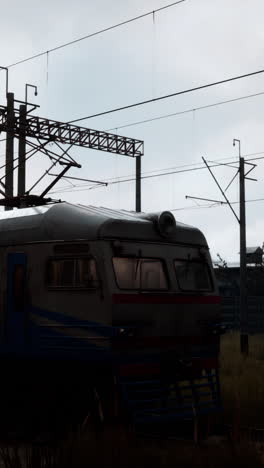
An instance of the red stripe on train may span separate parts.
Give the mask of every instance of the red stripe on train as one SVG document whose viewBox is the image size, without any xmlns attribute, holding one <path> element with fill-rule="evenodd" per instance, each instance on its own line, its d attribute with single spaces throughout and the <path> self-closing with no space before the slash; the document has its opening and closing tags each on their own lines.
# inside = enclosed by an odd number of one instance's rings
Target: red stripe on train
<svg viewBox="0 0 264 468">
<path fill-rule="evenodd" d="M 169 348 L 180 345 L 187 345 L 206 346 L 210 345 L 218 344 L 219 340 L 219 335 L 203 335 L 201 336 L 170 336 L 136 337 L 129 336 L 125 337 L 120 336 L 113 339 L 112 344 L 114 351 L 123 349 L 154 348 Z"/>
<path fill-rule="evenodd" d="M 156 362 L 158 363 L 134 363 L 119 365 L 119 375 L 124 377 L 131 376 L 143 376 L 156 375 L 160 375 L 161 370 L 160 363 Z"/>
<path fill-rule="evenodd" d="M 123 364 L 119 365 L 119 375 L 124 377 L 133 376 L 148 376 L 161 375 L 162 367 L 160 362 L 156 362 L 154 363 L 137 363 Z M 194 371 L 201 371 L 204 369 L 218 369 L 218 358 L 195 358 L 191 360 L 193 366 L 189 369 L 190 375 Z M 171 372 L 171 376 L 173 377 L 175 370 L 172 366 Z"/>
<path fill-rule="evenodd" d="M 221 300 L 221 296 L 206 296 L 190 295 L 152 294 L 139 294 L 112 294 L 112 300 L 114 304 L 220 304 Z"/>
</svg>

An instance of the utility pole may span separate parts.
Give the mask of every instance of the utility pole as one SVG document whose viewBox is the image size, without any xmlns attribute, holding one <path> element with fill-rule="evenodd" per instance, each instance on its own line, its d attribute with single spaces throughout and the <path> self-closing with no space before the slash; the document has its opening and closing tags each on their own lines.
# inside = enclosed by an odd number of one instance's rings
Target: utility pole
<svg viewBox="0 0 264 468">
<path fill-rule="evenodd" d="M 239 144 L 239 175 L 240 197 L 240 350 L 242 354 L 248 355 L 249 348 L 248 343 L 248 325 L 247 302 L 247 275 L 246 252 L 246 224 L 245 201 L 245 162 L 243 157 L 241 157 L 241 151 L 240 140 L 234 139 L 233 142 L 233 146 L 235 146 L 236 142 Z"/>
<path fill-rule="evenodd" d="M 14 122 L 15 118 L 14 109 L 14 93 L 9 93 L 8 91 L 7 96 L 7 115 L 6 117 L 7 127 L 6 152 L 6 163 L 5 184 L 6 188 L 5 189 L 6 198 L 13 198 L 13 184 L 14 162 Z M 9 206 L 5 206 L 5 210 L 12 210 L 13 208 Z"/>
<path fill-rule="evenodd" d="M 236 169 L 236 173 L 227 186 L 225 190 L 223 190 L 212 171 L 206 160 L 202 158 L 205 164 L 217 185 L 223 196 L 226 201 L 220 201 L 199 197 L 185 196 L 188 198 L 214 202 L 214 203 L 227 204 L 231 210 L 239 224 L 240 240 L 240 349 L 241 353 L 248 355 L 249 350 L 248 335 L 248 315 L 247 292 L 247 274 L 246 251 L 246 224 L 245 201 L 245 180 L 257 181 L 255 179 L 247 176 L 256 168 L 256 164 L 246 161 L 241 156 L 241 142 L 237 139 L 233 139 L 233 147 L 237 142 L 239 146 L 239 163 L 238 168 L 230 163 L 225 163 L 221 165 Z M 239 173 L 240 197 L 239 203 L 240 213 L 239 217 L 238 217 L 227 197 L 225 193 L 235 179 Z M 245 165 L 250 166 L 250 167 L 245 173 Z"/>
<path fill-rule="evenodd" d="M 141 156 L 137 156 L 136 159 L 136 212 L 141 212 Z"/>
<path fill-rule="evenodd" d="M 20 105 L 19 110 L 19 137 L 18 160 L 18 196 L 22 196 L 25 195 L 26 181 L 26 172 L 25 168 L 26 154 L 26 116 L 27 114 L 26 105 Z"/>
<path fill-rule="evenodd" d="M 18 161 L 18 192 L 18 196 L 24 196 L 26 189 L 26 124 L 27 114 L 28 92 L 28 88 L 30 87 L 34 89 L 34 95 L 37 96 L 38 94 L 37 90 L 37 86 L 30 84 L 26 83 L 25 88 L 25 105 L 20 105 L 19 110 L 19 138 Z"/>
</svg>

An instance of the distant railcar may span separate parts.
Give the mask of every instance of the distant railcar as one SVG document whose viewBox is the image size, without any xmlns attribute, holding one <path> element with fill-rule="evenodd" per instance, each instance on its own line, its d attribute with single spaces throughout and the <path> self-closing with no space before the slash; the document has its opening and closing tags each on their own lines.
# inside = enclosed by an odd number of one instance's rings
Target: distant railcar
<svg viewBox="0 0 264 468">
<path fill-rule="evenodd" d="M 59 391 L 66 392 L 72 381 L 85 394 L 93 389 L 100 397 L 105 408 L 116 391 L 122 398 L 121 406 L 135 423 L 184 418 L 215 412 L 221 408 L 218 375 L 220 301 L 207 243 L 203 234 L 197 229 L 177 222 L 170 212 L 147 214 L 77 205 L 64 202 L 2 213 L 0 217 L 0 320 L 0 357 L 3 370 L 7 362 L 9 371 L 13 369 L 13 387 L 22 381 L 28 381 L 28 392 L 37 376 L 43 388 L 53 385 L 59 388 L 59 380 L 64 382 Z"/>
</svg>

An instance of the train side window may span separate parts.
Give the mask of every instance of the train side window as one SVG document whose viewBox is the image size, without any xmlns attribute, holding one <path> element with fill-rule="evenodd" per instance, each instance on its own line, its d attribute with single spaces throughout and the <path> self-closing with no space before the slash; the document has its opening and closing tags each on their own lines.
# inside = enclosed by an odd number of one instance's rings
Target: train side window
<svg viewBox="0 0 264 468">
<path fill-rule="evenodd" d="M 82 288 L 87 289 L 96 287 L 98 283 L 97 273 L 95 260 L 91 258 L 71 258 L 63 259 L 50 259 L 48 263 L 47 274 L 47 283 L 48 287 L 57 289 L 62 288 L 74 288 L 78 289 Z"/>
<path fill-rule="evenodd" d="M 97 277 L 96 264 L 94 259 L 79 259 L 77 260 L 76 261 L 76 273 L 75 277 L 76 285 L 80 287 L 88 287 L 91 285 L 95 285 L 97 281 Z"/>
<path fill-rule="evenodd" d="M 74 260 L 67 260 L 69 259 L 65 260 L 59 265 L 60 271 L 60 279 L 61 285 L 68 286 L 73 286 L 74 284 Z M 56 262 L 57 264 L 59 263 L 57 262 Z"/>
<path fill-rule="evenodd" d="M 209 268 L 205 262 L 188 260 L 175 260 L 174 263 L 176 274 L 177 279 L 180 289 L 184 291 L 212 291 L 212 283 Z"/>
<path fill-rule="evenodd" d="M 167 290 L 168 286 L 167 279 L 165 274 L 164 265 L 162 261 L 158 259 L 149 258 L 119 257 L 113 257 L 113 265 L 116 278 L 117 284 L 120 289 L 143 290 Z"/>
</svg>

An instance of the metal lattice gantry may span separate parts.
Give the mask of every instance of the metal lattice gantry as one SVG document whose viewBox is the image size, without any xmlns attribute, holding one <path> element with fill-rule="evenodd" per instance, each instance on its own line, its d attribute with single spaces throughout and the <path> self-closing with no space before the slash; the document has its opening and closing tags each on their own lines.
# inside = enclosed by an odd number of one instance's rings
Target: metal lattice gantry
<svg viewBox="0 0 264 468">
<path fill-rule="evenodd" d="M 143 141 L 102 131 L 81 127 L 28 114 L 26 119 L 25 132 L 25 137 L 37 138 L 41 140 L 55 141 L 64 144 L 74 145 L 106 152 L 133 157 L 139 157 L 143 155 L 144 149 L 144 145 Z M 10 130 L 10 125 L 7 124 L 7 108 L 4 106 L 0 106 L 0 132 Z M 20 132 L 19 121 L 19 110 L 14 109 L 14 117 L 12 128 L 15 136 L 19 137 Z"/>
<path fill-rule="evenodd" d="M 140 140 L 115 134 L 82 127 L 66 122 L 61 122 L 40 117 L 31 113 L 40 106 L 27 102 L 27 87 L 34 87 L 36 96 L 37 90 L 36 85 L 26 84 L 26 94 L 25 101 L 20 101 L 14 98 L 14 93 L 10 93 L 6 87 L 7 106 L 0 106 L 0 133 L 6 132 L 6 152 L 5 175 L 0 179 L 0 183 L 4 189 L 0 193 L 5 196 L 0 202 L 7 209 L 13 209 L 14 201 L 19 206 L 19 199 L 23 200 L 23 206 L 27 203 L 26 195 L 29 204 L 37 201 L 33 197 L 32 191 L 36 186 L 46 175 L 50 175 L 49 170 L 45 172 L 33 185 L 29 191 L 26 186 L 26 162 L 35 154 L 40 152 L 48 156 L 52 163 L 50 169 L 58 164 L 66 167 L 59 173 L 55 175 L 55 179 L 39 197 L 43 200 L 46 194 L 60 179 L 65 177 L 65 173 L 72 167 L 81 167 L 69 154 L 69 149 L 73 146 L 77 146 L 134 158 L 136 163 L 136 211 L 141 211 L 141 157 L 144 153 L 144 142 Z M 17 200 L 14 200 L 14 172 L 17 168 L 18 174 Z M 14 158 L 14 138 L 18 138 L 18 158 Z M 52 151 L 47 145 L 54 142 L 60 153 Z M 26 145 L 31 146 L 30 150 L 26 152 Z M 68 149 L 64 150 L 61 146 L 67 145 Z M 8 81 L 8 70 L 6 69 Z M 101 185 L 108 185 L 102 182 Z M 5 183 L 1 180 L 5 178 Z M 35 144 L 33 140 L 37 140 Z"/>
</svg>

